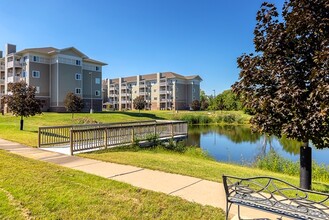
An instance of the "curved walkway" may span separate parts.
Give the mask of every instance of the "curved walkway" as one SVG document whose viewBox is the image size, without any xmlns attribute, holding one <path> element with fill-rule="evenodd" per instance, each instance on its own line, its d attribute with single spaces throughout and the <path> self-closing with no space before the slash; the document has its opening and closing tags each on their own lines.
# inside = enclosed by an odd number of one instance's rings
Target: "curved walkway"
<svg viewBox="0 0 329 220">
<path fill-rule="evenodd" d="M 41 149 L 28 147 L 20 144 L 1 139 L 0 140 L 0 148 L 15 154 L 34 159 L 47 162 L 78 170 L 106 178 L 128 183 L 134 186 L 163 193 L 170 195 L 178 196 L 189 201 L 198 203 L 204 205 L 208 205 L 220 208 L 224 210 L 226 209 L 225 195 L 223 184 L 188 176 L 168 173 L 126 165 L 104 162 L 96 160 L 83 158 L 75 156 L 71 156 L 55 152 L 47 151 Z M 250 218 L 265 218 L 276 219 L 276 216 L 243 207 L 241 210 L 242 215 L 246 215 Z M 238 212 L 234 205 L 229 213 L 234 215 Z M 237 219 L 236 215 L 233 219 Z"/>
</svg>

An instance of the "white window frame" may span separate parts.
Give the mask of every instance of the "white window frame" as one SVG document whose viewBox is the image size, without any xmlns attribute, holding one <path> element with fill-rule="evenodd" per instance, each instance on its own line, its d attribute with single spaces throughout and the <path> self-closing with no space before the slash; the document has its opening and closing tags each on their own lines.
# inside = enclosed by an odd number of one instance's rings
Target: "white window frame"
<svg viewBox="0 0 329 220">
<path fill-rule="evenodd" d="M 75 76 L 75 80 L 82 80 L 82 74 L 80 73 L 76 73 Z"/>
<path fill-rule="evenodd" d="M 26 75 L 26 71 L 23 71 L 21 77 L 26 78 L 27 74 Z"/>
<path fill-rule="evenodd" d="M 100 69 L 99 65 L 98 67 L 97 65 L 95 68 L 96 71 L 99 71 Z"/>
<path fill-rule="evenodd" d="M 79 96 L 82 92 L 81 88 L 75 88 L 75 94 L 79 94 Z"/>
<path fill-rule="evenodd" d="M 95 96 L 100 96 L 101 94 L 99 90 L 95 90 Z"/>
<path fill-rule="evenodd" d="M 35 86 L 36 92 L 34 93 L 39 94 L 40 92 L 40 86 Z"/>
<path fill-rule="evenodd" d="M 40 78 L 40 71 L 33 70 L 32 73 L 32 78 Z M 35 76 L 35 74 L 36 74 L 36 75 Z"/>
<path fill-rule="evenodd" d="M 101 81 L 100 78 L 95 78 L 95 84 L 100 84 Z"/>
<path fill-rule="evenodd" d="M 81 60 L 76 60 L 75 64 L 78 66 L 81 66 Z"/>
<path fill-rule="evenodd" d="M 40 57 L 38 56 L 33 55 L 33 62 L 40 62 Z"/>
</svg>

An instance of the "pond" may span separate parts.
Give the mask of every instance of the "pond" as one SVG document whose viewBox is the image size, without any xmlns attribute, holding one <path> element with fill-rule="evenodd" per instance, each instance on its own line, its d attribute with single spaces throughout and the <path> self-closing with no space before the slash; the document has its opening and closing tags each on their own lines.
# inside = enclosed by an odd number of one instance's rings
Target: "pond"
<svg viewBox="0 0 329 220">
<path fill-rule="evenodd" d="M 280 139 L 274 136 L 269 137 L 257 133 L 253 133 L 249 127 L 243 126 L 203 126 L 189 126 L 188 137 L 186 141 L 188 145 L 199 146 L 211 156 L 215 158 L 218 161 L 231 162 L 241 164 L 249 164 L 255 161 L 257 157 L 267 154 L 271 148 L 274 150 L 280 155 L 293 161 L 299 161 L 299 149 L 301 145 L 299 142 L 285 138 Z M 329 165 L 329 148 L 320 150 L 312 146 L 312 157 L 317 163 L 322 164 Z"/>
</svg>

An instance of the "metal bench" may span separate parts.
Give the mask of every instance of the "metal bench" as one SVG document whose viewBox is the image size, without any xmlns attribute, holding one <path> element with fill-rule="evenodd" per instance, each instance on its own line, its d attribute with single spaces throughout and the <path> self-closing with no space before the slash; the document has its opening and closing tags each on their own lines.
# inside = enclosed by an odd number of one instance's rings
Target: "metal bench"
<svg viewBox="0 0 329 220">
<path fill-rule="evenodd" d="M 228 219 L 229 212 L 232 204 L 236 204 L 238 207 L 238 217 L 240 220 L 240 206 L 243 206 L 260 210 L 276 214 L 282 217 L 284 216 L 296 219 L 305 219 L 309 220 L 312 219 L 320 220 L 324 219 L 329 220 L 329 194 L 307 190 L 299 188 L 279 179 L 270 177 L 264 177 L 242 178 L 223 175 L 223 182 L 226 195 L 226 219 Z"/>
</svg>

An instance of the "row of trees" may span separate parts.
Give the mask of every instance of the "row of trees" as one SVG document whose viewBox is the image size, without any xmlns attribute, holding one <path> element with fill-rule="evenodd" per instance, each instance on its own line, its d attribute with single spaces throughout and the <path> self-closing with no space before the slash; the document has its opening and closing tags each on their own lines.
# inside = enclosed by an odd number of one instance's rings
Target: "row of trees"
<svg viewBox="0 0 329 220">
<path fill-rule="evenodd" d="M 233 90 L 226 90 L 214 97 L 213 95 L 206 95 L 204 91 L 202 90 L 201 89 L 200 96 L 200 101 L 196 100 L 192 101 L 191 108 L 194 110 L 242 110 L 242 104 L 241 100 L 237 97 L 238 96 L 231 91 Z"/>
</svg>

